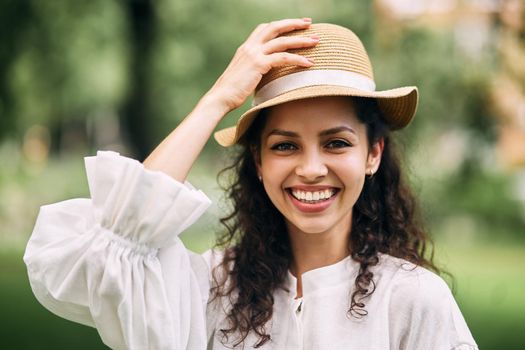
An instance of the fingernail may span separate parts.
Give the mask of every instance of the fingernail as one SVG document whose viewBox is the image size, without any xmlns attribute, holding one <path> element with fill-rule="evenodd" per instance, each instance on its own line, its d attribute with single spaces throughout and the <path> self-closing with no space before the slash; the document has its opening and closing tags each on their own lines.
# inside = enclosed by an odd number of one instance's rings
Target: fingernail
<svg viewBox="0 0 525 350">
<path fill-rule="evenodd" d="M 312 22 L 312 18 L 303 18 L 303 21 L 308 22 Z"/>
<path fill-rule="evenodd" d="M 310 63 L 314 64 L 316 62 L 311 58 L 307 58 L 307 59 Z"/>
<path fill-rule="evenodd" d="M 310 37 L 311 39 L 311 40 L 315 41 L 319 41 L 320 40 L 319 36 L 315 35 Z"/>
</svg>

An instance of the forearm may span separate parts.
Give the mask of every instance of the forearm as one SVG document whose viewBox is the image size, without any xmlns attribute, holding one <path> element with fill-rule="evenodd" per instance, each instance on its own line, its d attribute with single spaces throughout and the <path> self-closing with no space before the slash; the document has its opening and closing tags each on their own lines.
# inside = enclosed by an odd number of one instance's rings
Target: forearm
<svg viewBox="0 0 525 350">
<path fill-rule="evenodd" d="M 206 94 L 198 103 L 191 113 L 181 122 L 179 126 L 168 135 L 153 151 L 146 159 L 143 163 L 145 168 L 162 171 L 178 181 L 184 182 L 193 164 L 196 160 L 210 136 L 219 122 L 229 111 L 228 107 L 213 95 Z"/>
</svg>

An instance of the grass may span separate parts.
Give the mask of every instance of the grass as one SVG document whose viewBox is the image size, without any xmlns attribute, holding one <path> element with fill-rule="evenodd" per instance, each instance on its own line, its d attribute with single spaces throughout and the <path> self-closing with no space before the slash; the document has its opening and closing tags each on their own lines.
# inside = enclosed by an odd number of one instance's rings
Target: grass
<svg viewBox="0 0 525 350">
<path fill-rule="evenodd" d="M 0 323 L 0 337 L 3 349 L 23 349 L 28 350 L 35 349 L 108 349 L 101 342 L 95 329 L 79 325 L 60 318 L 52 314 L 42 307 L 34 297 L 30 289 L 26 270 L 22 260 L 22 253 L 16 251 L 4 252 L 0 253 L 0 310 L 2 310 L 2 317 Z"/>
<path fill-rule="evenodd" d="M 437 246 L 443 251 L 443 260 L 447 269 L 454 274 L 456 281 L 456 298 L 474 337 L 481 349 L 525 349 L 525 337 L 523 333 L 525 329 L 525 246 L 508 244 L 479 244 L 471 246 L 466 246 L 442 243 Z"/>
</svg>

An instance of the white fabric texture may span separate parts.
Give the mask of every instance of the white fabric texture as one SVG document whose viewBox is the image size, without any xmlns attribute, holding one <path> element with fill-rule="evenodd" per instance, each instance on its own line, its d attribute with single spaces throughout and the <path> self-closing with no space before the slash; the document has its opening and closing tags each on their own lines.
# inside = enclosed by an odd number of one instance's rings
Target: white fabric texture
<svg viewBox="0 0 525 350">
<path fill-rule="evenodd" d="M 218 330 L 228 325 L 225 320 L 229 300 L 217 300 L 208 304 L 212 268 L 220 262 L 222 253 L 211 250 L 201 255 L 188 252 L 177 235 L 198 219 L 211 203 L 207 197 L 187 183 L 182 184 L 163 173 L 145 169 L 140 162 L 109 151 L 99 151 L 96 157 L 86 157 L 85 161 L 91 198 L 69 200 L 41 207 L 33 233 L 28 243 L 24 257 L 33 291 L 38 300 L 52 312 L 69 320 L 97 328 L 103 342 L 113 349 L 206 349 L 208 344 L 214 350 L 231 348 L 231 344 L 222 344 Z M 380 265 L 373 267 L 377 289 L 365 302 L 368 316 L 360 320 L 347 316 L 350 296 L 359 265 L 348 257 L 335 264 L 307 272 L 302 276 L 303 298 L 295 299 L 296 278 L 289 273 L 286 283 L 288 293 L 283 289 L 275 292 L 274 315 L 267 328 L 272 340 L 259 349 L 434 349 L 476 350 L 477 346 L 448 287 L 441 278 L 429 271 L 388 255 L 380 255 Z M 243 348 L 251 350 L 257 339 L 250 334 Z"/>
</svg>

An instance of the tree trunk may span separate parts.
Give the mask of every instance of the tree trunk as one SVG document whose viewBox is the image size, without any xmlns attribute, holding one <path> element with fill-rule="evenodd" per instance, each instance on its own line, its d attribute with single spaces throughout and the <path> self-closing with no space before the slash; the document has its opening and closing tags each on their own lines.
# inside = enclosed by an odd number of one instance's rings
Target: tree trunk
<svg viewBox="0 0 525 350">
<path fill-rule="evenodd" d="M 131 144 L 133 153 L 141 160 L 145 159 L 151 151 L 153 147 L 153 137 L 151 127 L 151 123 L 152 117 L 151 112 L 150 89 L 150 73 L 152 50 L 154 46 L 156 29 L 156 25 L 153 5 L 151 0 L 130 0 L 125 2 L 124 1 L 129 23 L 130 53 L 130 85 L 127 98 L 123 105 L 120 115 L 120 120 L 122 127 L 128 138 Z"/>
</svg>

